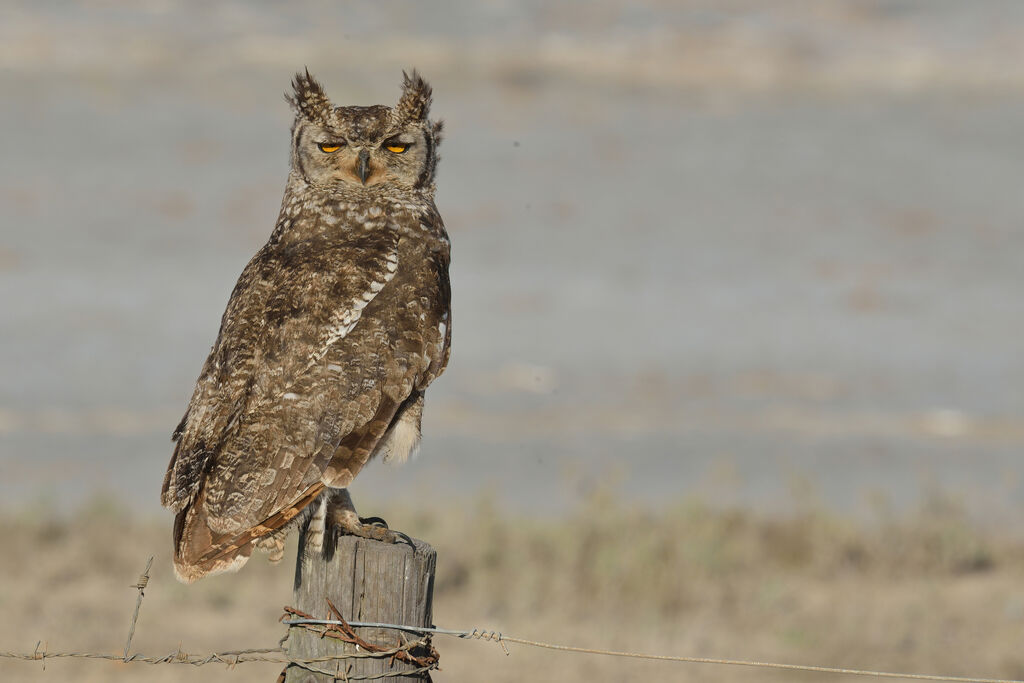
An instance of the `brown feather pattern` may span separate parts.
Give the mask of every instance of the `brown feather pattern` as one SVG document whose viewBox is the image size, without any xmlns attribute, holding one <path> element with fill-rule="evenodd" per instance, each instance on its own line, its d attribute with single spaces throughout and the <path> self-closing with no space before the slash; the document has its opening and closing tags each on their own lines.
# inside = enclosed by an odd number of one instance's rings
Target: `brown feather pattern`
<svg viewBox="0 0 1024 683">
<path fill-rule="evenodd" d="M 174 433 L 175 449 L 164 479 L 162 503 L 175 512 L 175 564 L 179 577 L 189 582 L 210 573 L 238 568 L 251 553 L 254 541 L 289 525 L 326 486 L 346 487 L 372 457 L 406 405 L 422 400 L 422 391 L 443 371 L 448 359 L 450 340 L 449 241 L 433 200 L 433 186 L 388 182 L 368 187 L 341 182 L 327 185 L 307 176 L 293 163 L 277 224 L 268 242 L 244 268 L 224 312 L 218 337 L 202 369 L 186 413 Z M 323 89 L 306 73 L 295 80 L 296 127 L 305 125 L 308 117 L 341 116 L 345 108 L 325 110 Z M 402 98 L 410 112 L 390 114 L 391 125 L 408 125 L 401 117 L 416 113 L 416 128 L 429 136 L 435 124 L 425 120 L 430 88 L 414 73 L 426 91 L 422 112 L 412 105 L 408 81 Z"/>
</svg>

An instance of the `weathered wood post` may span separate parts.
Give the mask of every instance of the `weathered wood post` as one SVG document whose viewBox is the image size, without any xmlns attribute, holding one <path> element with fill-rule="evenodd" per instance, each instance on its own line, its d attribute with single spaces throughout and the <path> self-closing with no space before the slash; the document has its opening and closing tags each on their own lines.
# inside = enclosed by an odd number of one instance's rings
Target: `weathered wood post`
<svg viewBox="0 0 1024 683">
<path fill-rule="evenodd" d="M 437 553 L 426 543 L 413 539 L 414 547 L 406 543 L 389 544 L 342 534 L 334 539 L 335 547 L 333 554 L 304 556 L 304 538 L 300 538 L 295 580 L 294 607 L 316 618 L 330 619 L 328 600 L 339 610 L 346 621 L 372 622 L 432 627 L 432 597 Z M 387 657 L 362 657 L 325 662 L 315 666 L 339 673 L 332 677 L 292 665 L 287 670 L 286 683 L 331 683 L 335 680 L 354 679 L 382 674 L 392 674 L 385 681 L 430 681 L 429 672 L 401 675 L 419 668 L 414 664 Z M 292 627 L 287 652 L 292 659 L 310 659 L 343 653 L 361 652 L 357 646 L 305 629 Z M 354 627 L 355 633 L 364 641 L 391 649 L 418 639 L 418 635 L 389 629 Z"/>
</svg>

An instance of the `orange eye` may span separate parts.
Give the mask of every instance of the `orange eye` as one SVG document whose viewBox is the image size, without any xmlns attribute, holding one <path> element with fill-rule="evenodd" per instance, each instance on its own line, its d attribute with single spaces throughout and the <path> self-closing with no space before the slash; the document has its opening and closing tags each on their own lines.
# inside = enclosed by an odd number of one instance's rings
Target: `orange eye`
<svg viewBox="0 0 1024 683">
<path fill-rule="evenodd" d="M 332 153 L 337 151 L 341 148 L 341 144 L 331 143 L 318 143 L 318 147 L 322 152 L 327 153 Z"/>
<path fill-rule="evenodd" d="M 403 153 L 408 149 L 408 145 L 397 144 L 393 145 L 389 145 L 385 148 L 391 152 L 397 154 Z"/>
</svg>

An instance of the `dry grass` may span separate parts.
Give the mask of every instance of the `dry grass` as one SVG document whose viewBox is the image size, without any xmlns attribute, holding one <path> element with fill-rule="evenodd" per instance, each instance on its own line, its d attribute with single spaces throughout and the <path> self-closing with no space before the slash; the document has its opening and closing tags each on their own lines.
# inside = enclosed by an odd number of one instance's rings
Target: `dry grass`
<svg viewBox="0 0 1024 683">
<path fill-rule="evenodd" d="M 447 512 L 391 510 L 391 522 L 434 544 L 440 555 L 434 619 L 445 627 L 487 627 L 528 638 L 591 646 L 713 657 L 754 658 L 841 666 L 1024 678 L 1024 543 L 998 530 L 981 530 L 951 501 L 938 495 L 915 514 L 865 524 L 838 518 L 813 505 L 787 518 L 769 518 L 738 510 L 720 510 L 693 501 L 659 513 L 618 508 L 609 496 L 597 493 L 572 515 L 554 520 L 508 518 L 483 500 Z M 138 520 L 111 502 L 97 501 L 69 517 L 55 518 L 30 508 L 1 514 L 0 649 L 32 650 L 41 638 L 54 650 L 118 651 L 123 645 L 134 595 L 130 585 L 150 554 L 158 556 L 135 639 L 135 650 L 160 655 L 181 646 L 186 652 L 273 645 L 283 633 L 275 618 L 290 600 L 291 562 L 272 567 L 258 557 L 239 574 L 205 580 L 188 588 L 173 581 L 168 566 L 168 520 Z M 441 639 L 442 681 L 595 680 L 824 680 L 830 677 L 695 665 L 635 662 L 514 647 L 508 659 L 494 644 Z M 80 661 L 33 663 L 0 661 L 0 681 L 30 681 L 63 677 L 79 681 L 274 681 L 276 665 L 189 668 Z"/>
</svg>

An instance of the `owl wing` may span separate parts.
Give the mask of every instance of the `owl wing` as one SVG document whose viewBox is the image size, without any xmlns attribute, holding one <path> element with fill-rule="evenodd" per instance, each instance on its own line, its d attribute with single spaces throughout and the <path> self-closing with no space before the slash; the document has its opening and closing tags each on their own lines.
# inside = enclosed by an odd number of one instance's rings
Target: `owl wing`
<svg viewBox="0 0 1024 683">
<path fill-rule="evenodd" d="M 175 434 L 176 447 L 164 481 L 163 503 L 176 511 L 176 565 L 184 579 L 235 566 L 251 552 L 251 541 L 285 524 L 320 491 L 327 466 L 340 442 L 360 434 L 364 442 L 372 441 L 381 423 L 393 416 L 403 380 L 388 379 L 397 371 L 412 370 L 415 363 L 401 358 L 407 346 L 393 344 L 379 333 L 395 322 L 386 307 L 374 306 L 376 321 L 358 335 L 351 334 L 398 270 L 400 236 L 396 229 L 370 230 L 339 245 L 320 239 L 285 246 L 268 244 L 246 267 L 229 301 L 217 340 L 205 364 L 188 409 Z"/>
<path fill-rule="evenodd" d="M 358 363 L 371 358 L 372 369 L 346 371 L 353 375 L 376 376 L 375 392 L 349 393 L 350 383 L 327 383 L 337 394 L 329 400 L 333 404 L 352 404 L 349 414 L 360 416 L 359 422 L 346 424 L 336 433 L 342 438 L 329 440 L 316 463 L 317 469 L 323 471 L 322 480 L 330 486 L 343 487 L 348 485 L 376 450 L 383 437 L 401 421 L 414 423 L 413 446 L 418 440 L 424 390 L 446 367 L 450 352 L 450 299 L 448 242 L 439 216 L 432 214 L 414 228 L 443 236 L 434 242 L 404 241 L 399 245 L 399 260 L 416 266 L 402 269 L 362 318 L 356 331 L 331 351 L 340 362 Z"/>
<path fill-rule="evenodd" d="M 261 250 L 243 273 L 227 307 L 218 339 L 204 367 L 187 413 L 175 433 L 177 445 L 164 482 L 163 503 L 179 512 L 175 527 L 176 567 L 181 578 L 190 581 L 212 572 L 236 568 L 250 555 L 252 541 L 290 522 L 326 485 L 345 486 L 356 475 L 396 417 L 445 368 L 450 337 L 447 243 L 402 238 L 399 225 L 338 244 L 321 241 Z M 435 225 L 414 227 L 443 229 L 437 216 Z"/>
</svg>

